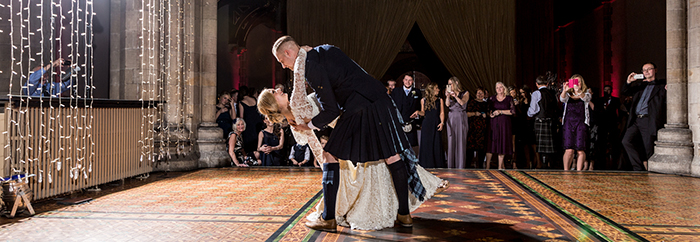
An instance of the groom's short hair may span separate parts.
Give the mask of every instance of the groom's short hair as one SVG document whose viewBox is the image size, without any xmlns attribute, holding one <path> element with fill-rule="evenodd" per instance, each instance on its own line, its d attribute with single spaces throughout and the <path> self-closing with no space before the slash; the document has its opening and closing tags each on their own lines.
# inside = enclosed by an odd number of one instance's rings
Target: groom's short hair
<svg viewBox="0 0 700 242">
<path fill-rule="evenodd" d="M 277 56 L 277 54 L 280 50 L 280 48 L 284 46 L 287 43 L 293 43 L 294 45 L 298 45 L 292 37 L 288 35 L 284 36 L 283 36 L 277 39 L 272 48 L 272 52 L 274 56 Z"/>
</svg>

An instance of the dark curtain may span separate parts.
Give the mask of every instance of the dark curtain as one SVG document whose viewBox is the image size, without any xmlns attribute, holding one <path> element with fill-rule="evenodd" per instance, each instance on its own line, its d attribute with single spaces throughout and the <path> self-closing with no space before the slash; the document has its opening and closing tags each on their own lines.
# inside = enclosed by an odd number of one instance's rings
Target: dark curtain
<svg viewBox="0 0 700 242">
<path fill-rule="evenodd" d="M 468 90 L 473 90 L 478 86 L 482 86 L 494 92 L 494 82 L 501 81 L 507 84 L 515 84 L 515 0 L 382 0 L 378 1 L 366 0 L 333 1 L 321 0 L 289 0 L 287 6 L 288 32 L 299 44 L 313 46 L 323 44 L 331 44 L 339 47 L 369 73 L 377 78 L 381 78 L 392 63 L 406 39 L 414 23 L 418 23 L 425 37 L 436 54 L 452 74 L 460 79 Z"/>
<path fill-rule="evenodd" d="M 431 46 L 435 52 L 453 76 L 457 76 L 468 90 L 474 91 L 477 86 L 483 86 L 495 94 L 495 82 L 501 81 L 507 85 L 515 84 L 515 0 L 442 0 L 438 1 L 424 1 L 418 14 L 417 22 Z"/>
<path fill-rule="evenodd" d="M 331 44 L 340 48 L 375 78 L 380 79 L 392 63 L 406 39 L 415 21 L 420 0 L 357 0 L 339 1 L 317 0 L 289 0 L 287 5 L 288 27 L 288 34 L 294 38 L 300 45 L 314 46 L 324 44 Z"/>
</svg>

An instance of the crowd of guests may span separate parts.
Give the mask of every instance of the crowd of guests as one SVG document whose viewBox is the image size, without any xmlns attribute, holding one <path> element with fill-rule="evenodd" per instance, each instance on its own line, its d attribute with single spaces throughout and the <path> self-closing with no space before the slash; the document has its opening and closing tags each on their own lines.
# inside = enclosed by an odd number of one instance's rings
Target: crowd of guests
<svg viewBox="0 0 700 242">
<path fill-rule="evenodd" d="M 302 145 L 296 144 L 286 123 L 281 125 L 272 123 L 259 113 L 257 106 L 257 97 L 259 93 L 255 88 L 242 86 L 237 90 L 233 90 L 220 93 L 216 107 L 216 121 L 222 130 L 227 143 L 227 149 L 232 161 L 231 165 L 240 167 L 257 166 L 319 166 L 314 160 L 308 145 Z M 280 84 L 275 87 L 284 91 L 285 86 Z"/>
<path fill-rule="evenodd" d="M 426 168 L 489 168 L 589 170 L 597 169 L 616 170 L 646 170 L 646 162 L 652 155 L 656 132 L 665 122 L 665 81 L 655 79 L 656 68 L 653 63 L 646 63 L 642 69 L 643 74 L 630 73 L 626 84 L 622 87 L 623 99 L 612 96 L 613 86 L 607 82 L 601 93 L 587 86 L 583 76 L 577 74 L 560 82 L 552 73 L 537 77 L 534 90 L 527 85 L 521 87 L 507 86 L 500 82 L 494 83 L 495 95 L 489 95 L 487 88 L 479 87 L 469 92 L 457 77 L 450 78 L 442 91 L 436 83 L 428 83 L 423 90 L 416 88 L 414 74 L 408 73 L 386 83 L 387 94 L 391 96 L 404 122 L 403 130 L 417 154 L 421 165 Z M 224 132 L 233 166 L 319 166 L 307 145 L 297 145 L 287 124 L 276 124 L 267 120 L 258 112 L 256 98 L 258 94 L 255 89 L 243 86 L 238 90 L 220 93 L 217 105 L 217 122 Z M 280 84 L 275 87 L 283 91 L 285 87 Z"/>
<path fill-rule="evenodd" d="M 646 162 L 652 155 L 656 132 L 665 122 L 665 82 L 655 78 L 656 68 L 653 63 L 646 63 L 642 69 L 643 74 L 631 73 L 622 88 L 623 99 L 612 96 L 612 84 L 607 82 L 600 94 L 595 88 L 589 88 L 582 75 L 574 75 L 562 81 L 550 73 L 539 77 L 534 81 L 537 88 L 533 91 L 527 84 L 520 87 L 506 86 L 501 82 L 495 82 L 495 95 L 490 96 L 485 88 L 479 87 L 472 93 L 465 89 L 459 79 L 451 77 L 442 92 L 435 83 L 428 83 L 423 91 L 414 86 L 414 76 L 409 72 L 396 80 L 387 82 L 387 92 L 394 100 L 406 124 L 404 129 L 418 154 L 421 165 L 427 168 L 492 168 L 492 164 L 499 169 L 543 169 L 586 170 L 600 169 L 615 170 L 647 170 Z"/>
</svg>

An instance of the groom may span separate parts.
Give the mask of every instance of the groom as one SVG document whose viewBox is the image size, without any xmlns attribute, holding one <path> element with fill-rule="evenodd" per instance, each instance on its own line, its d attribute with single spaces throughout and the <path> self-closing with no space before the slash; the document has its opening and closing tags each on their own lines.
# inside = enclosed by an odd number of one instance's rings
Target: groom
<svg viewBox="0 0 700 242">
<path fill-rule="evenodd" d="M 329 45 L 322 45 L 308 50 L 306 59 L 303 63 L 307 81 L 316 93 L 322 108 L 321 112 L 307 123 L 290 123 L 298 130 L 318 129 L 327 125 L 340 115 L 325 147 L 325 151 L 339 159 L 349 160 L 355 163 L 381 160 L 385 160 L 391 173 L 399 204 L 396 221 L 402 226 L 411 227 L 413 222 L 409 212 L 408 188 L 422 201 L 425 191 L 415 170 L 417 160 L 401 127 L 400 116 L 391 98 L 386 94 L 386 90 L 382 83 L 372 77 L 337 47 Z M 312 229 L 335 232 L 337 225 L 335 218 L 335 207 L 340 175 L 338 163 L 325 163 L 323 177 L 324 210 L 321 218 L 315 221 L 308 221 L 305 225 Z M 276 41 L 271 51 L 283 67 L 293 71 L 300 47 L 290 36 L 283 36 Z"/>
</svg>

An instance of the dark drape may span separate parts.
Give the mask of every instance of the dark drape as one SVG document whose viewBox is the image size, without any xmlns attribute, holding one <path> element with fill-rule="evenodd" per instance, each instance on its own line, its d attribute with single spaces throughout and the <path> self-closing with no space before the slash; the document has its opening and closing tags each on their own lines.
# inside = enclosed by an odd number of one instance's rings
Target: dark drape
<svg viewBox="0 0 700 242">
<path fill-rule="evenodd" d="M 441 0 L 437 1 L 424 1 L 418 14 L 417 22 L 424 35 L 437 55 L 453 76 L 457 76 L 468 90 L 474 90 L 478 86 L 483 86 L 493 93 L 495 82 L 501 81 L 507 85 L 515 83 L 515 0 Z"/>
<path fill-rule="evenodd" d="M 332 44 L 342 49 L 346 54 L 377 79 L 381 78 L 392 63 L 406 39 L 413 25 L 420 0 L 357 0 L 339 1 L 317 0 L 289 0 L 287 5 L 288 27 L 288 34 L 294 38 L 299 44 L 314 46 L 324 44 Z"/>
<path fill-rule="evenodd" d="M 333 1 L 321 0 L 289 0 L 287 8 L 288 24 L 288 34 L 294 37 L 302 45 L 332 44 L 339 47 L 369 73 L 378 78 L 382 77 L 395 58 L 400 48 L 405 41 L 414 23 L 418 23 L 425 37 L 436 54 L 452 74 L 460 79 L 468 90 L 474 90 L 478 85 L 493 91 L 495 82 L 501 81 L 507 84 L 515 84 L 515 0 L 382 0 L 378 1 L 366 0 Z"/>
</svg>

